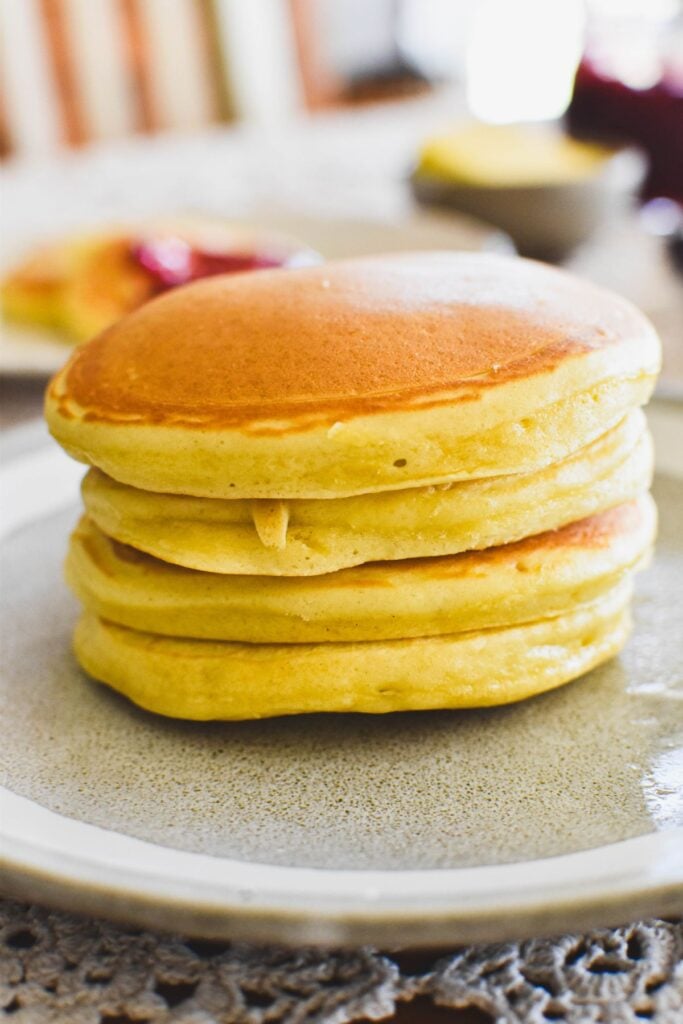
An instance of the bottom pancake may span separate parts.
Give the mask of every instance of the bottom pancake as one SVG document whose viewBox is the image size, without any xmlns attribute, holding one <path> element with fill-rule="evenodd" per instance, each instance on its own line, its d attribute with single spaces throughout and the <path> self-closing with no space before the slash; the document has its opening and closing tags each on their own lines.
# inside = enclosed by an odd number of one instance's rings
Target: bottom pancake
<svg viewBox="0 0 683 1024">
<path fill-rule="evenodd" d="M 76 627 L 74 642 L 77 659 L 88 673 L 146 709 L 170 717 L 200 720 L 241 720 L 314 712 L 348 712 L 381 713 L 411 710 L 473 708 L 509 703 L 558 687 L 612 657 L 624 644 L 629 632 L 631 581 L 628 577 L 599 599 L 562 615 L 512 627 L 402 640 L 309 644 L 254 644 L 174 639 L 117 626 L 86 611 Z"/>
</svg>

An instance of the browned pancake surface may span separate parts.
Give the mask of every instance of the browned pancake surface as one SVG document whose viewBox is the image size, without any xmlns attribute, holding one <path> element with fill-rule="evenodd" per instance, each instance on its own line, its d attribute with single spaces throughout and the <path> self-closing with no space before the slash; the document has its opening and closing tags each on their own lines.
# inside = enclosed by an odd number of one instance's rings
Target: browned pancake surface
<svg viewBox="0 0 683 1024">
<path fill-rule="evenodd" d="M 642 332 L 645 321 L 626 303 L 541 264 L 481 254 L 423 253 L 352 260 L 311 268 L 215 278 L 176 290 L 148 304 L 75 353 L 65 373 L 52 386 L 62 415 L 77 414 L 90 421 L 243 428 L 265 418 L 294 424 L 311 418 L 333 421 L 355 415 L 449 402 L 475 399 L 483 389 L 547 371 L 565 359 Z"/>
</svg>

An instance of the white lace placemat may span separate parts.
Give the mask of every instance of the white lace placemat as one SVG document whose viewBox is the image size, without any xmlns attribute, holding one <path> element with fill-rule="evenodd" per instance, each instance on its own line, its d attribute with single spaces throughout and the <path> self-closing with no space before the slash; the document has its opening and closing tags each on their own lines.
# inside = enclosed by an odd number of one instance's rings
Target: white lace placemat
<svg viewBox="0 0 683 1024">
<path fill-rule="evenodd" d="M 296 950 L 202 941 L 136 930 L 8 901 L 0 904 L 0 1014 L 15 1024 L 332 1024 L 403 1019 L 411 1003 L 427 1017 L 431 1006 L 442 1008 L 443 1020 L 498 1024 L 634 1024 L 648 1020 L 661 1024 L 683 1023 L 683 924 L 657 920 L 581 935 L 461 949 L 451 953 L 381 953 L 369 948 L 353 951 Z"/>
</svg>

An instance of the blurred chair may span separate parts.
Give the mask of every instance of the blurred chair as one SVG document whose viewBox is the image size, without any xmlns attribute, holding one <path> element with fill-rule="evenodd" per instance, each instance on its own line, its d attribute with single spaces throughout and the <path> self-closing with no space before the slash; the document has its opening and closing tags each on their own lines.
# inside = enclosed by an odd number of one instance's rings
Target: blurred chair
<svg viewBox="0 0 683 1024">
<path fill-rule="evenodd" d="M 307 107 L 300 55 L 304 25 L 296 10 L 300 0 L 2 0 L 0 7 L 0 53 L 2 57 L 0 119 L 0 144 L 3 154 L 42 155 L 64 144 L 74 145 L 141 132 L 197 129 L 213 122 L 237 119 L 263 121 L 280 119 Z"/>
</svg>

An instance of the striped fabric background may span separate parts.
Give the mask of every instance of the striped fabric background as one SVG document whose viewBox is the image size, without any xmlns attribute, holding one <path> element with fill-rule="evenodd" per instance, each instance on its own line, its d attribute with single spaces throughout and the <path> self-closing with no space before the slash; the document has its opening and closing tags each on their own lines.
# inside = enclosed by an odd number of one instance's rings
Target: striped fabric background
<svg viewBox="0 0 683 1024">
<path fill-rule="evenodd" d="M 142 132 L 195 129 L 213 122 L 242 118 L 254 120 L 276 119 L 317 104 L 318 78 L 311 55 L 311 0 L 0 0 L 0 143 L 3 154 L 40 155 L 59 147 Z"/>
</svg>

